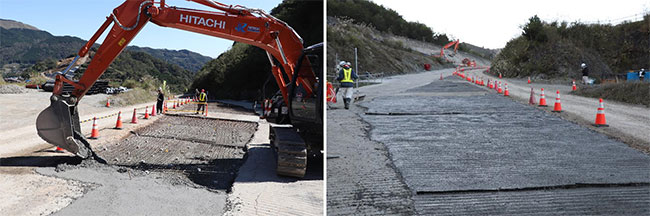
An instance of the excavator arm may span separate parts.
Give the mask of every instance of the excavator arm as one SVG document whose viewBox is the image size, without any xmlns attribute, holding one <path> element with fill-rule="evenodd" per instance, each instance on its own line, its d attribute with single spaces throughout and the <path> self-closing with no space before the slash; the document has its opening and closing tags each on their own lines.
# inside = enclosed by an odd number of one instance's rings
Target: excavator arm
<svg viewBox="0 0 650 216">
<path fill-rule="evenodd" d="M 85 159 L 94 154 L 85 138 L 81 134 L 77 109 L 78 102 L 114 60 L 126 47 L 138 33 L 149 21 L 161 26 L 175 28 L 249 44 L 265 50 L 272 66 L 272 73 L 282 93 L 284 101 L 289 105 L 289 86 L 293 83 L 302 87 L 308 95 L 314 95 L 317 79 L 313 71 L 302 70 L 310 61 L 302 61 L 303 55 L 303 42 L 299 35 L 289 26 L 284 22 L 258 9 L 247 8 L 239 5 L 227 5 L 209 0 L 189 0 L 213 8 L 220 11 L 208 11 L 175 7 L 166 5 L 164 0 L 157 2 L 150 0 L 126 0 L 109 15 L 99 29 L 83 47 L 68 68 L 73 65 L 79 57 L 86 56 L 97 39 L 113 24 L 105 39 L 98 49 L 83 75 L 77 83 L 65 78 L 66 71 L 56 77 L 55 85 L 51 100 L 51 105 L 39 114 L 36 123 L 39 136 L 48 142 L 65 149 Z M 68 95 L 62 92 L 64 82 L 74 86 L 74 90 Z M 293 76 L 300 72 L 302 76 Z"/>
</svg>

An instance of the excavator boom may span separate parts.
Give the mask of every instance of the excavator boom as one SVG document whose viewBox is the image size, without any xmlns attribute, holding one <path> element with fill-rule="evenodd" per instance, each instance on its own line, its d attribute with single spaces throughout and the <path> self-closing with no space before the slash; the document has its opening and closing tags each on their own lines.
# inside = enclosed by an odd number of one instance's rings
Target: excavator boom
<svg viewBox="0 0 650 216">
<path fill-rule="evenodd" d="M 266 51 L 272 66 L 272 73 L 283 95 L 285 102 L 289 105 L 289 84 L 295 83 L 303 88 L 308 95 L 316 94 L 317 78 L 312 71 L 299 70 L 307 66 L 310 61 L 303 61 L 303 42 L 299 35 L 289 26 L 284 22 L 258 9 L 253 9 L 238 5 L 227 5 L 209 0 L 189 0 L 213 8 L 220 11 L 208 11 L 175 7 L 166 5 L 164 0 L 157 2 L 150 0 L 127 0 L 116 8 L 112 12 L 94 35 L 80 50 L 77 57 L 86 56 L 95 42 L 104 31 L 110 27 L 109 33 L 101 44 L 80 80 L 76 82 L 69 80 L 63 75 L 57 75 L 50 106 L 39 114 L 36 124 L 39 136 L 48 142 L 76 154 L 81 157 L 86 158 L 93 154 L 89 144 L 81 134 L 77 106 L 79 101 L 113 61 L 125 48 L 149 21 L 161 26 L 175 28 L 198 33 L 231 40 L 256 46 Z M 64 82 L 75 87 L 69 95 L 63 93 L 62 88 Z M 298 72 L 303 76 L 295 76 Z"/>
</svg>

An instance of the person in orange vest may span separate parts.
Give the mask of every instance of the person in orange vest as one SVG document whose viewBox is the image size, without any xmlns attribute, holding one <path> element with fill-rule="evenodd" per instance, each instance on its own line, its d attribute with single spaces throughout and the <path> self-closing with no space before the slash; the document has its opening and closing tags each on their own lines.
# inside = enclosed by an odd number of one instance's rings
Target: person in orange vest
<svg viewBox="0 0 650 216">
<path fill-rule="evenodd" d="M 198 111 L 202 111 L 202 114 L 206 113 L 205 112 L 205 107 L 207 103 L 207 94 L 206 94 L 204 89 L 202 89 L 201 92 L 198 97 L 198 107 L 196 113 L 197 114 L 200 112 Z"/>
<path fill-rule="evenodd" d="M 352 101 L 354 82 L 359 78 L 356 73 L 351 67 L 349 62 L 341 62 L 342 66 L 342 68 L 339 72 L 337 79 L 340 83 L 340 89 L 342 90 L 345 109 L 349 109 L 349 105 Z"/>
</svg>

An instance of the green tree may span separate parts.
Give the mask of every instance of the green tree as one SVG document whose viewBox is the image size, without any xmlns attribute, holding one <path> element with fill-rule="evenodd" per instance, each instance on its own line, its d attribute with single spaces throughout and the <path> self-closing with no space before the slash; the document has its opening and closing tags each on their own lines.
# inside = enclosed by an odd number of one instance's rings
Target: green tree
<svg viewBox="0 0 650 216">
<path fill-rule="evenodd" d="M 537 15 L 532 16 L 534 17 L 529 18 L 529 22 L 523 27 L 523 31 L 522 35 L 528 39 L 529 41 L 533 41 L 540 42 L 542 43 L 547 41 L 548 37 L 544 30 L 544 25 L 543 23 Z"/>
</svg>

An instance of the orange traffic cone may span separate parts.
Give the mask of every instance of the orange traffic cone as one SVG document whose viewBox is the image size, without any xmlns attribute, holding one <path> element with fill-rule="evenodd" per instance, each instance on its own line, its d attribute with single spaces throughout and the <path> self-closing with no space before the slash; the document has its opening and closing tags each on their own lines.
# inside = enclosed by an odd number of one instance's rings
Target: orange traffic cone
<svg viewBox="0 0 650 216">
<path fill-rule="evenodd" d="M 498 85 L 497 93 L 501 94 L 502 92 L 501 82 L 499 82 L 499 87 Z"/>
<path fill-rule="evenodd" d="M 145 114 L 144 119 L 149 119 L 149 115 L 147 111 L 148 110 L 148 106 L 146 106 L 145 110 Z"/>
<path fill-rule="evenodd" d="M 545 97 L 544 90 L 545 89 L 541 88 L 541 94 L 539 104 L 538 106 L 546 107 L 547 105 Z"/>
<path fill-rule="evenodd" d="M 595 126 L 600 127 L 606 127 L 610 126 L 606 124 L 606 121 L 604 107 L 603 99 L 601 97 L 599 100 L 599 106 L 597 110 L 597 113 L 595 122 Z"/>
<path fill-rule="evenodd" d="M 151 114 L 150 116 L 156 116 L 156 107 L 155 103 L 152 107 Z"/>
<path fill-rule="evenodd" d="M 208 104 L 206 101 L 205 106 L 205 115 L 207 118 L 208 114 Z"/>
<path fill-rule="evenodd" d="M 133 116 L 132 119 L 131 123 L 133 124 L 137 124 L 138 123 L 136 115 L 136 108 L 134 108 Z"/>
<path fill-rule="evenodd" d="M 115 128 L 113 129 L 117 129 L 121 130 L 123 126 L 122 127 L 121 114 L 121 110 L 119 113 L 118 111 L 118 115 Z"/>
<path fill-rule="evenodd" d="M 167 106 L 167 102 L 165 100 L 163 108 L 163 113 L 166 113 L 168 110 Z"/>
<path fill-rule="evenodd" d="M 531 86 L 531 92 L 529 100 L 529 104 L 534 105 L 535 103 L 534 90 Z"/>
<path fill-rule="evenodd" d="M 96 121 L 96 117 L 93 117 L 93 123 L 92 127 L 91 136 L 88 138 L 92 139 L 96 139 L 99 138 L 99 133 L 97 127 Z"/>
<path fill-rule="evenodd" d="M 554 110 L 551 112 L 562 112 L 560 97 L 560 92 L 561 91 L 557 90 L 556 95 L 557 95 L 556 97 L 556 101 L 554 105 Z"/>
<path fill-rule="evenodd" d="M 495 79 L 494 90 L 497 90 L 498 92 L 498 85 L 496 80 Z M 500 85 L 500 82 L 499 83 Z"/>
<path fill-rule="evenodd" d="M 173 102 L 173 104 L 172 109 L 176 109 L 176 102 Z"/>
<path fill-rule="evenodd" d="M 504 84 L 505 87 L 504 96 L 509 96 L 509 91 L 507 85 L 507 83 Z"/>
<path fill-rule="evenodd" d="M 573 80 L 572 83 L 572 91 L 578 90 L 577 89 L 577 87 L 575 83 L 575 80 Z"/>
<path fill-rule="evenodd" d="M 487 87 L 490 88 L 492 88 L 491 80 L 489 78 L 488 80 Z"/>
<path fill-rule="evenodd" d="M 528 82 L 527 80 L 528 84 L 531 84 L 531 81 L 529 76 L 528 78 Z"/>
<path fill-rule="evenodd" d="M 110 99 L 107 99 L 106 105 L 104 106 L 109 107 L 110 107 Z"/>
<path fill-rule="evenodd" d="M 499 74 L 499 78 L 501 79 L 502 78 L 502 74 L 500 72 Z"/>
</svg>

